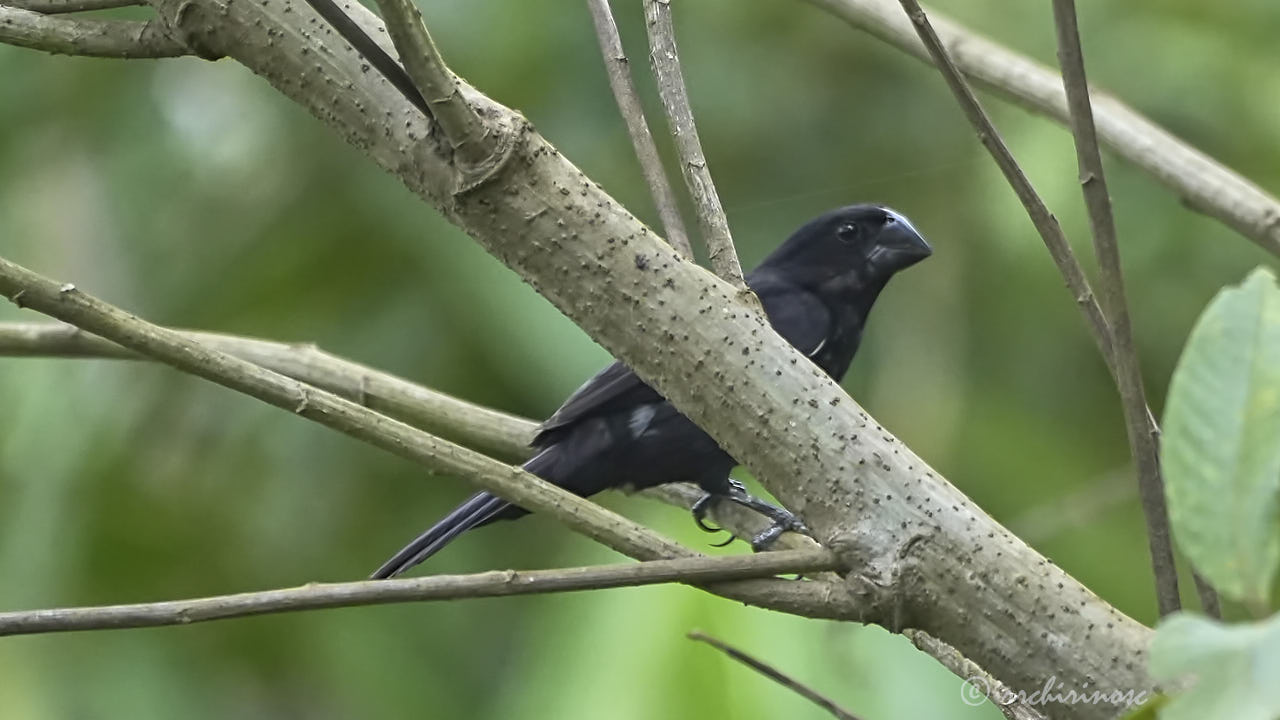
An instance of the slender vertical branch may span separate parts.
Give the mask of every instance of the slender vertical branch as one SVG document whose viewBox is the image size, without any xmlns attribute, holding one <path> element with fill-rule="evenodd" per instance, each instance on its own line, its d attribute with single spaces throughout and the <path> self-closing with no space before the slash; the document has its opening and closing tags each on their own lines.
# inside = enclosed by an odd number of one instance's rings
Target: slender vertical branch
<svg viewBox="0 0 1280 720">
<path fill-rule="evenodd" d="M 1163 480 L 1159 462 L 1158 431 L 1147 405 L 1137 351 L 1133 338 L 1113 215 L 1096 133 L 1079 35 L 1074 0 L 1053 0 L 1059 59 L 1067 98 L 1071 128 L 1075 141 L 1082 189 L 1088 212 L 1093 243 L 1099 264 L 1099 279 L 1106 316 L 1110 321 L 1116 381 L 1121 400 L 1129 443 L 1138 473 L 1139 492 L 1147 524 L 1149 547 L 1155 574 L 1159 611 L 1162 616 L 1181 608 Z"/>
<path fill-rule="evenodd" d="M 1123 397 L 1127 387 L 1117 359 L 1112 330 L 1109 321 L 1093 294 L 1061 227 L 1032 186 L 940 41 L 917 0 L 899 0 L 916 31 L 979 137 L 1019 198 L 1086 317 L 1095 342 Z M 1161 614 L 1178 604 L 1177 579 L 1171 551 L 1165 552 L 1168 534 L 1167 517 L 1162 525 L 1160 521 L 1161 513 L 1148 513 L 1146 519 L 1148 535 L 1151 545 L 1153 570 L 1157 579 L 1157 595 Z M 1143 418 L 1143 434 L 1154 440 L 1146 425 L 1147 419 Z M 1149 489 L 1141 489 L 1145 510 Z M 1163 493 L 1154 502 L 1163 508 Z M 1143 414 L 1149 416 L 1144 399 Z"/>
<path fill-rule="evenodd" d="M 721 278 L 740 289 L 746 289 L 742 269 L 734 247 L 727 220 L 703 153 L 679 61 L 669 0 L 644 0 L 651 63 L 687 186 L 696 207 L 700 231 L 708 248 L 711 267 Z"/>
<path fill-rule="evenodd" d="M 717 639 L 698 631 L 693 631 L 686 634 L 689 639 L 705 643 L 770 679 L 800 695 L 840 720 L 860 720 L 858 716 L 846 710 L 832 700 L 770 665 Z"/>
<path fill-rule="evenodd" d="M 685 260 L 693 260 L 692 250 L 674 193 L 668 179 L 644 113 L 608 0 L 587 0 L 613 95 L 626 125 L 634 150 L 661 221 L 666 239 Z"/>
<path fill-rule="evenodd" d="M 456 78 L 445 64 L 424 23 L 420 12 L 412 0 L 377 0 L 389 33 L 405 67 L 429 107 L 431 114 L 458 155 L 467 163 L 480 163 L 491 156 L 494 146 L 488 127 L 462 95 Z"/>
</svg>

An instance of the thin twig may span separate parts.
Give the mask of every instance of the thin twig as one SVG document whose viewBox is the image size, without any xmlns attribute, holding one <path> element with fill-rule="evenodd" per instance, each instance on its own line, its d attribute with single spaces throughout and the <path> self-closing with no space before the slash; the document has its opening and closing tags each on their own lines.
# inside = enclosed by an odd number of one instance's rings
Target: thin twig
<svg viewBox="0 0 1280 720">
<path fill-rule="evenodd" d="M 0 636 L 73 631 L 116 629 L 179 625 L 273 613 L 368 605 L 576 591 L 672 583 L 697 585 L 827 569 L 831 568 L 831 554 L 820 551 L 785 551 L 749 555 L 710 557 L 702 556 L 627 564 L 528 571 L 494 571 L 464 575 L 438 575 L 418 578 L 340 583 L 311 583 L 301 587 L 163 602 L 25 611 L 0 612 Z"/>
<path fill-rule="evenodd" d="M 333 393 L 429 432 L 493 454 L 505 461 L 521 462 L 531 455 L 528 443 L 538 428 L 538 422 L 478 405 L 323 351 L 309 343 L 285 343 L 218 333 L 175 330 L 191 340 Z M 152 359 L 71 325 L 48 323 L 0 322 L 0 357 Z M 764 517 L 735 503 L 716 503 L 711 509 L 712 519 L 738 537 L 747 538 L 760 534 L 770 524 Z M 643 495 L 687 510 L 706 493 L 690 484 L 674 483 L 642 491 Z M 784 533 L 772 548 L 777 549 L 811 549 L 819 546 L 810 537 L 797 533 Z"/>
<path fill-rule="evenodd" d="M 693 254 L 673 190 L 669 182 L 643 110 L 608 0 L 587 0 L 613 95 L 626 125 L 632 144 L 664 230 L 665 238 L 685 260 L 693 260 Z"/>
<path fill-rule="evenodd" d="M 689 639 L 705 643 L 783 686 L 795 692 L 840 720 L 860 720 L 858 716 L 841 707 L 837 703 L 779 670 L 717 639 L 698 631 L 693 631 L 686 634 Z"/>
<path fill-rule="evenodd" d="M 19 8 L 49 15 L 67 13 L 94 11 L 125 7 L 146 5 L 145 0 L 7 0 L 4 4 L 12 8 Z"/>
<path fill-rule="evenodd" d="M 1200 602 L 1202 613 L 1210 617 L 1222 620 L 1222 610 L 1220 600 L 1217 592 L 1207 580 L 1193 569 L 1192 573 L 1195 586 Z"/>
<path fill-rule="evenodd" d="M 1059 56 L 1077 154 L 1082 189 L 1090 220 L 1090 228 L 1099 265 L 1099 280 L 1105 312 L 1111 327 L 1115 377 L 1121 399 L 1128 439 L 1137 469 L 1139 493 L 1146 521 L 1160 616 L 1168 615 L 1181 607 L 1171 534 L 1158 453 L 1158 430 L 1148 407 L 1125 294 L 1122 268 L 1112 210 L 1094 124 L 1077 23 L 1074 0 L 1053 0 Z"/>
<path fill-rule="evenodd" d="M 968 119 L 975 129 L 979 139 L 989 152 L 1026 210 L 1077 303 L 1085 315 L 1089 329 L 1109 369 L 1114 367 L 1109 326 L 1067 239 L 1056 219 L 1047 208 L 1010 152 L 973 93 L 953 63 L 916 0 L 899 0 Z"/>
<path fill-rule="evenodd" d="M 456 78 L 445 64 L 424 23 L 420 12 L 412 0 L 376 0 L 392 40 L 406 69 L 425 100 L 433 117 L 454 150 L 466 164 L 478 164 L 490 158 L 495 147 L 487 125 L 463 97 Z"/>
<path fill-rule="evenodd" d="M 460 476 L 516 505 L 552 516 L 566 525 L 621 552 L 645 560 L 688 555 L 692 552 L 648 529 L 532 475 L 379 414 L 333 394 L 205 346 L 177 332 L 151 324 L 87 294 L 68 284 L 62 285 L 0 258 L 0 293 L 19 304 L 67 322 L 167 364 L 294 413 L 418 463 L 432 471 Z"/>
<path fill-rule="evenodd" d="M 60 285 L 0 257 L 0 294 L 21 307 L 28 307 L 101 336 L 134 351 L 294 413 L 415 462 L 431 471 L 456 475 L 523 508 L 549 515 L 575 530 L 633 558 L 642 560 L 669 559 L 697 554 L 651 530 L 542 480 L 537 476 L 440 439 L 327 392 L 194 342 L 180 333 L 156 326 L 88 295 L 69 284 Z M 811 592 L 788 581 L 753 581 L 709 588 L 711 592 L 746 603 L 811 617 L 853 619 L 862 612 L 836 591 Z"/>
<path fill-rule="evenodd" d="M 380 413 L 402 421 L 430 433 L 450 439 L 509 462 L 521 462 L 530 456 L 528 444 L 537 429 L 537 422 L 473 404 L 382 371 L 329 354 L 311 344 L 285 343 L 207 332 L 177 331 L 194 341 L 331 392 Z M 44 323 L 0 323 L 0 356 L 61 357 L 93 357 L 129 359 L 150 359 L 71 325 Z"/>
<path fill-rule="evenodd" d="M 708 249 L 710 264 L 717 275 L 740 290 L 746 288 L 740 263 L 732 239 L 727 220 L 703 153 L 679 61 L 669 0 L 644 0 L 651 63 L 688 190 L 696 208 L 701 233 Z"/>
<path fill-rule="evenodd" d="M 1051 214 L 1008 149 L 970 88 L 952 61 L 916 0 L 899 0 L 970 122 L 1020 200 L 1085 315 L 1094 340 L 1123 397 L 1126 387 L 1116 353 L 1110 325 L 1095 297 L 1056 218 Z M 1161 614 L 1177 601 L 1177 580 L 1171 550 L 1166 553 L 1168 533 L 1167 515 L 1148 513 L 1146 518 L 1153 567 L 1157 580 L 1157 596 Z M 1149 487 L 1140 487 L 1144 509 L 1155 505 L 1148 505 Z M 1144 453 L 1138 463 L 1146 463 L 1151 456 Z M 1143 431 L 1153 440 L 1155 436 L 1144 427 Z M 1163 493 L 1157 502 L 1163 507 Z"/>
<path fill-rule="evenodd" d="M 935 658 L 955 675 L 963 680 L 961 695 L 963 701 L 970 705 L 981 699 L 973 693 L 979 693 L 984 696 L 1009 720 L 1048 720 L 1045 716 L 1027 702 L 1026 696 L 1014 692 L 989 673 L 948 644 L 922 631 L 909 629 L 903 632 L 918 649 Z"/>
<path fill-rule="evenodd" d="M 1110 94 L 1093 91 L 1094 113 L 1102 141 L 1114 152 L 1140 168 L 1193 209 L 1217 219 L 1271 253 L 1280 255 L 1280 201 L 1254 183 L 1178 138 Z M 1065 125 L 1069 119 L 1060 75 L 1042 64 L 995 43 L 932 10 L 930 19 L 958 67 L 973 81 L 1015 103 Z M 894 0 L 805 0 L 911 55 L 928 62 L 931 56 Z"/>
<path fill-rule="evenodd" d="M 143 21 L 109 20 L 49 16 L 38 12 L 0 5 L 0 43 L 60 54 L 120 59 L 177 57 L 194 54 L 186 45 L 169 35 L 163 22 L 155 19 Z"/>
</svg>

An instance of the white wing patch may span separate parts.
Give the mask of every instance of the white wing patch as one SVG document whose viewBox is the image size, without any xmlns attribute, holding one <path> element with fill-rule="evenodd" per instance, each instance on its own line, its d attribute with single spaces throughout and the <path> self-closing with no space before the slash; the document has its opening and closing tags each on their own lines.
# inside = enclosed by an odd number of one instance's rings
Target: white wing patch
<svg viewBox="0 0 1280 720">
<path fill-rule="evenodd" d="M 815 348 L 806 355 L 807 357 L 812 358 L 816 356 L 823 348 L 827 342 L 827 338 L 824 337 Z"/>
<path fill-rule="evenodd" d="M 628 422 L 628 427 L 633 438 L 638 438 L 646 430 L 656 414 L 656 405 L 652 404 L 644 404 L 632 410 Z"/>
</svg>

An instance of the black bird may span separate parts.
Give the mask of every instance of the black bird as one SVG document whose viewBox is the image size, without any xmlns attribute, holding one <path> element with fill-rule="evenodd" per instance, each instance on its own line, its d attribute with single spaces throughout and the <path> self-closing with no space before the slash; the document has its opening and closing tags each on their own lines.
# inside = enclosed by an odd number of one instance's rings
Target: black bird
<svg viewBox="0 0 1280 720">
<path fill-rule="evenodd" d="M 773 520 L 773 526 L 752 541 L 761 548 L 786 530 L 803 530 L 803 525 L 793 514 L 751 496 L 728 474 L 737 463 L 717 443 L 623 364 L 615 362 L 586 382 L 542 425 L 532 443 L 538 453 L 524 464 L 524 469 L 584 497 L 611 488 L 645 488 L 672 482 L 696 482 L 707 494 L 693 509 L 700 526 L 710 500 L 721 498 L 753 508 Z M 805 224 L 745 279 L 760 299 L 773 328 L 786 340 L 837 381 L 845 374 L 857 349 L 870 308 L 892 275 L 930 256 L 931 248 L 905 217 L 885 207 L 856 205 L 833 210 Z M 479 491 L 378 568 L 372 578 L 392 578 L 428 558 L 465 531 L 497 520 L 520 517 L 528 512 L 486 492 Z"/>
</svg>

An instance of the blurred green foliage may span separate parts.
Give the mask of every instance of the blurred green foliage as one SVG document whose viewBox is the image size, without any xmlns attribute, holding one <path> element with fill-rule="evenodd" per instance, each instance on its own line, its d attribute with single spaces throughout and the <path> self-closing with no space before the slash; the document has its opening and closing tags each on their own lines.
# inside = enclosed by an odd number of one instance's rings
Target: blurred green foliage
<svg viewBox="0 0 1280 720">
<path fill-rule="evenodd" d="M 479 402 L 540 418 L 608 357 L 513 274 L 309 116 L 232 61 L 125 62 L 56 57 L 0 46 L 0 254 L 166 324 L 304 341 Z M 1036 234 L 932 70 L 801 2 L 718 2 L 677 7 L 682 54 L 708 157 L 747 265 L 752 265 L 809 215 L 851 201 L 884 201 L 907 213 L 935 246 L 935 258 L 900 278 L 882 299 L 846 388 L 880 420 L 997 518 L 1123 611 L 1152 622 L 1154 603 L 1140 511 L 1132 493 L 1108 490 L 1131 481 L 1117 396 Z M 996 711 L 960 703 L 960 681 L 888 633 L 749 610 L 681 587 L 660 587 L 558 596 L 340 610 L 151 630 L 0 639 L 0 717 L 33 720 L 72 718 L 823 717 L 821 711 L 683 636 L 698 627 L 773 663 L 867 717 L 998 718 Z M 468 488 L 255 402 L 159 367 L 110 361 L 0 360 L 0 608 L 9 609 L 161 599 L 360 578 L 466 492 Z M 1223 4 L 1172 0 L 1081 5 L 1090 78 L 1266 188 L 1280 188 L 1280 80 L 1274 36 L 1280 5 L 1264 0 Z M 522 111 L 569 157 L 648 222 L 655 220 L 610 95 L 582 2 L 473 0 L 424 7 L 435 37 L 455 69 L 493 97 Z M 1190 326 L 1213 292 L 1271 257 L 1218 224 L 1195 214 L 1131 166 L 1108 162 L 1136 330 L 1155 412 Z M 618 557 L 537 517 L 473 534 L 430 563 L 429 573 L 617 561 Z M 1090 256 L 1070 137 L 1055 125 L 994 100 L 989 105 L 1002 132 L 1082 252 Z M 937 6 L 1015 48 L 1052 63 L 1053 33 L 1047 4 L 949 0 Z M 604 501 L 698 548 L 707 541 L 683 512 L 616 495 Z M 635 69 L 646 67 L 639 3 L 618 3 L 619 20 Z M 39 319 L 5 305 L 0 319 Z M 653 109 L 652 82 L 639 78 Z"/>
</svg>

